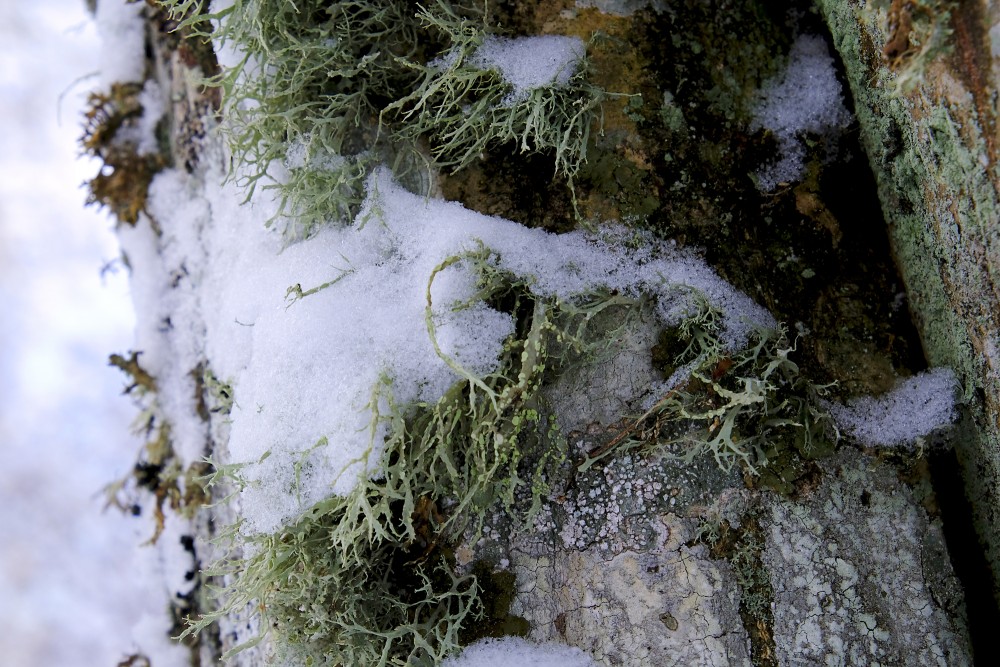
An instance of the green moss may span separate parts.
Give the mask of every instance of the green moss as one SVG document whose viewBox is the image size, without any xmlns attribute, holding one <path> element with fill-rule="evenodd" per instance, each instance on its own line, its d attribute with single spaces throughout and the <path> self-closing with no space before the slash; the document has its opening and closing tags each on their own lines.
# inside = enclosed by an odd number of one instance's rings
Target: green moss
<svg viewBox="0 0 1000 667">
<path fill-rule="evenodd" d="M 645 220 L 660 208 L 660 200 L 650 192 L 651 180 L 650 170 L 614 152 L 601 152 L 598 157 L 585 165 L 581 172 L 581 179 L 589 184 L 588 196 L 598 198 L 604 206 L 613 205 L 621 219 L 626 221 Z"/>
<path fill-rule="evenodd" d="M 114 83 L 107 93 L 95 92 L 90 94 L 84 116 L 84 126 L 80 144 L 84 153 L 102 160 L 102 166 L 98 174 L 86 184 L 88 189 L 86 204 L 107 207 L 120 223 L 135 225 L 141 212 L 145 212 L 148 188 L 155 174 L 167 164 L 160 154 L 140 155 L 135 142 L 123 140 L 119 134 L 122 129 L 135 126 L 145 111 L 138 99 L 143 85 L 135 83 Z"/>
<path fill-rule="evenodd" d="M 467 645 L 483 638 L 509 636 L 528 636 L 530 625 L 524 618 L 510 614 L 510 608 L 514 601 L 516 590 L 516 576 L 511 572 L 502 570 L 494 571 L 492 565 L 485 561 L 477 561 L 473 567 L 472 572 L 480 588 L 479 600 L 482 608 L 482 617 L 466 625 L 460 635 L 462 644 Z"/>
<path fill-rule="evenodd" d="M 765 544 L 765 537 L 758 517 L 752 511 L 741 518 L 740 528 L 735 528 L 726 520 L 715 517 L 708 517 L 700 524 L 694 541 L 708 546 L 710 558 L 727 560 L 740 590 L 739 609 L 744 628 L 750 640 L 753 664 L 759 667 L 774 667 L 778 666 L 774 636 L 774 620 L 771 607 L 774 600 L 774 594 L 769 575 L 762 558 Z"/>
</svg>

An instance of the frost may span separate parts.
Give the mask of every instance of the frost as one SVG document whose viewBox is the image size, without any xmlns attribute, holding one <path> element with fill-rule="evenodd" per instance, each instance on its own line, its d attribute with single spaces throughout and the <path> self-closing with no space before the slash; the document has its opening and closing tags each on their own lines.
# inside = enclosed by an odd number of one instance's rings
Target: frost
<svg viewBox="0 0 1000 667">
<path fill-rule="evenodd" d="M 950 369 L 938 368 L 905 380 L 890 392 L 878 398 L 865 397 L 852 400 L 847 405 L 829 404 L 828 407 L 837 425 L 841 430 L 867 445 L 878 446 L 897 446 L 908 444 L 953 420 L 955 415 L 956 378 Z"/>
</svg>

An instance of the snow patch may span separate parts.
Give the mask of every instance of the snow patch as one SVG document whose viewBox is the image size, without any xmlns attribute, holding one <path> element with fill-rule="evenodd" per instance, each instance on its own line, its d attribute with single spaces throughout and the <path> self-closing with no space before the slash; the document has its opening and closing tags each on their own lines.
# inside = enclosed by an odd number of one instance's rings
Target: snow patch
<svg viewBox="0 0 1000 667">
<path fill-rule="evenodd" d="M 505 637 L 498 639 L 483 639 L 469 646 L 457 657 L 451 657 L 442 662 L 442 667 L 592 667 L 597 665 L 591 657 L 578 648 L 555 643 L 534 643 L 518 637 Z"/>
<path fill-rule="evenodd" d="M 832 403 L 827 406 L 839 429 L 867 445 L 891 447 L 913 443 L 917 438 L 925 436 L 935 429 L 954 420 L 957 382 L 954 374 L 950 369 L 938 368 L 904 380 L 890 392 L 880 397 L 865 397 L 852 400 L 846 406 Z"/>
<path fill-rule="evenodd" d="M 503 101 L 503 105 L 510 105 L 526 99 L 531 91 L 539 88 L 565 86 L 576 71 L 579 62 L 585 55 L 585 45 L 579 38 L 565 36 L 545 35 L 532 37 L 508 38 L 487 36 L 470 61 L 473 66 L 482 69 L 495 69 L 514 90 Z"/>
<path fill-rule="evenodd" d="M 666 4 L 663 0 L 577 0 L 575 4 L 577 8 L 583 9 L 596 8 L 602 13 L 618 16 L 629 16 L 642 9 L 648 7 L 652 9 L 657 13 L 665 12 Z"/>
<path fill-rule="evenodd" d="M 135 145 L 138 155 L 151 155 L 160 153 L 160 147 L 156 129 L 166 110 L 162 89 L 155 80 L 149 79 L 145 83 L 138 97 L 138 101 L 142 108 L 142 114 L 135 125 L 123 125 L 114 136 L 117 143 L 129 142 Z"/>
<path fill-rule="evenodd" d="M 128 3 L 124 0 L 102 0 L 96 4 L 96 21 L 100 38 L 100 55 L 99 60 L 102 88 L 107 89 L 114 83 L 125 82 L 142 82 L 145 78 L 145 29 L 142 14 L 146 3 Z"/>
<path fill-rule="evenodd" d="M 801 35 L 796 40 L 789 54 L 789 62 L 784 72 L 767 83 L 760 92 L 761 102 L 755 110 L 751 130 L 765 128 L 772 131 L 779 144 L 779 160 L 762 168 L 757 174 L 759 189 L 764 192 L 774 190 L 780 183 L 798 181 L 805 172 L 807 154 L 803 140 L 806 134 L 834 137 L 848 126 L 852 117 L 844 105 L 841 86 L 836 77 L 834 61 L 823 38 L 813 35 Z"/>
</svg>

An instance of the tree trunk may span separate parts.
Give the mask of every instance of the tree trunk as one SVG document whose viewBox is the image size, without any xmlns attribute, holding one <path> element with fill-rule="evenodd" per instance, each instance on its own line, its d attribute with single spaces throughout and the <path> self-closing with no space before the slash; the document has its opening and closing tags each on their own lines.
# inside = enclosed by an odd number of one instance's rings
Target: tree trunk
<svg viewBox="0 0 1000 667">
<path fill-rule="evenodd" d="M 876 177 L 896 259 L 907 288 L 911 308 L 929 363 L 957 369 L 962 382 L 967 409 L 956 444 L 968 496 L 994 578 L 993 594 L 1000 601 L 1000 336 L 996 315 L 1000 312 L 1000 223 L 996 101 L 1000 13 L 996 4 L 983 1 L 955 3 L 933 2 L 915 8 L 904 3 L 871 3 L 864 9 L 857 2 L 820 2 L 846 70 L 854 98 L 864 146 Z"/>
<path fill-rule="evenodd" d="M 648 310 L 622 327 L 612 316 L 593 324 L 612 344 L 599 362 L 547 379 L 545 397 L 570 445 L 570 460 L 527 528 L 500 510 L 489 513 L 481 535 L 447 546 L 459 573 L 476 573 L 486 614 L 474 636 L 519 634 L 580 647 L 600 665 L 972 664 L 976 620 L 966 613 L 967 580 L 956 577 L 958 532 L 949 529 L 949 493 L 932 467 L 956 450 L 992 576 L 1000 574 L 1000 377 L 998 367 L 997 209 L 995 8 L 984 1 L 952 6 L 818 1 L 823 21 L 758 2 L 492 3 L 492 21 L 515 34 L 604 35 L 588 43 L 593 82 L 608 91 L 600 128 L 572 188 L 553 176 L 552 156 L 494 145 L 465 170 L 437 175 L 437 193 L 477 211 L 560 232 L 578 225 L 619 221 L 696 250 L 722 276 L 802 336 L 790 353 L 813 386 L 835 381 L 829 401 L 882 393 L 924 367 L 920 344 L 931 365 L 954 368 L 965 390 L 961 421 L 915 449 L 882 450 L 848 438 L 811 448 L 763 441 L 761 466 L 718 466 L 710 455 L 682 461 L 654 448 L 613 447 L 625 430 L 651 430 L 642 415 L 676 352 Z M 172 508 L 189 523 L 192 549 L 201 568 L 224 554 L 211 540 L 240 517 L 239 501 L 219 502 L 233 489 L 224 483 L 206 491 L 198 475 L 227 463 L 232 389 L 207 373 L 216 362 L 206 353 L 193 368 L 148 367 L 139 356 L 118 364 L 146 389 L 153 438 L 144 456 L 161 477 L 133 480 L 155 513 Z M 199 82 L 219 70 L 209 44 L 150 4 L 146 9 L 151 76 L 167 94 L 164 162 L 186 190 L 198 235 L 206 236 L 214 222 L 205 179 L 223 141 L 214 134 L 221 92 Z M 760 175 L 782 147 L 780 133 L 761 128 L 759 91 L 780 77 L 787 53 L 800 34 L 821 33 L 826 22 L 853 96 L 860 146 L 852 130 L 810 137 L 802 173 L 770 189 L 760 186 Z M 187 640 L 194 664 L 213 664 L 227 651 L 256 635 L 268 600 L 254 600 Z M 150 225 L 162 265 L 151 270 L 129 257 L 133 272 L 177 289 L 197 289 L 198 258 L 175 255 L 151 205 L 138 222 Z M 187 621 L 216 608 L 232 578 L 203 575 L 179 584 L 176 616 Z M 228 663 L 253 666 L 290 658 L 279 630 Z M 187 378 L 189 391 L 183 409 L 155 397 L 170 373 Z M 159 305 L 170 329 L 185 321 L 198 331 L 199 314 Z M 893 257 L 898 265 L 919 339 L 901 308 Z M 939 18 L 949 29 L 941 55 L 929 38 Z M 868 158 L 875 183 L 854 154 L 861 147 Z M 716 381 L 728 372 L 724 359 L 710 373 Z M 913 76 L 913 88 L 893 87 Z"/>
</svg>

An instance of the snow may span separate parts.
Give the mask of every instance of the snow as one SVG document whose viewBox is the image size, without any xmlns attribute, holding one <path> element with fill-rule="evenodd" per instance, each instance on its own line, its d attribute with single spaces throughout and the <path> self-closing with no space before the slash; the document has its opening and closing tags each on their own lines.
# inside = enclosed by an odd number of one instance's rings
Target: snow
<svg viewBox="0 0 1000 667">
<path fill-rule="evenodd" d="M 156 126 L 165 113 L 165 102 L 159 85 L 153 80 L 147 80 L 138 96 L 138 101 L 144 111 L 135 125 L 125 125 L 116 132 L 115 141 L 120 144 L 127 142 L 135 146 L 136 151 L 142 155 L 146 155 L 158 153 L 160 148 L 156 134 Z"/>
<path fill-rule="evenodd" d="M 135 340 L 131 347 L 141 352 L 138 361 L 143 368 L 157 379 L 156 403 L 162 417 L 171 424 L 171 435 L 175 451 L 185 465 L 203 459 L 208 438 L 207 426 L 197 414 L 195 373 L 203 353 L 204 328 L 194 287 L 201 279 L 198 271 L 205 263 L 206 256 L 200 245 L 199 222 L 206 220 L 204 203 L 188 195 L 184 181 L 171 171 L 156 178 L 151 186 L 148 199 L 149 216 L 143 215 L 134 227 L 124 226 L 117 231 L 122 250 L 129 263 L 132 298 L 137 321 Z M 153 230 L 149 215 L 155 220 L 161 231 L 159 238 Z"/>
<path fill-rule="evenodd" d="M 577 8 L 584 9 L 594 8 L 603 13 L 618 16 L 628 16 L 633 14 L 638 11 L 647 7 L 658 13 L 663 13 L 666 9 L 666 3 L 662 0 L 576 0 L 575 5 Z"/>
<path fill-rule="evenodd" d="M 487 36 L 468 60 L 468 65 L 483 70 L 495 70 L 513 88 L 500 104 L 510 106 L 527 99 L 533 90 L 546 87 L 559 87 L 567 85 L 575 73 L 586 50 L 583 41 L 576 37 L 548 35 L 512 38 Z M 429 62 L 430 66 L 444 69 L 453 65 L 458 57 L 456 50 Z"/>
<path fill-rule="evenodd" d="M 145 28 L 142 18 L 145 3 L 127 3 L 122 0 L 102 0 L 97 2 L 96 15 L 97 28 L 100 39 L 98 64 L 102 89 L 107 90 L 112 84 L 120 82 L 142 82 L 145 78 Z"/>
<path fill-rule="evenodd" d="M 442 667 L 592 667 L 596 665 L 592 658 L 581 650 L 577 648 L 555 643 L 534 643 L 518 637 L 505 637 L 498 639 L 484 639 L 466 647 L 459 657 L 449 657 L 442 663 Z"/>
<path fill-rule="evenodd" d="M 564 36 L 545 35 L 530 37 L 509 38 L 488 36 L 469 62 L 475 67 L 483 69 L 496 69 L 514 90 L 502 103 L 509 105 L 527 98 L 531 91 L 542 87 L 566 85 L 575 72 L 579 62 L 585 54 L 585 46 L 580 38 Z"/>
<path fill-rule="evenodd" d="M 887 447 L 913 444 L 918 438 L 928 435 L 935 429 L 952 422 L 956 414 L 956 397 L 957 381 L 951 369 L 937 368 L 907 379 L 898 384 L 892 391 L 880 397 L 864 397 L 852 400 L 847 405 L 829 404 L 828 407 L 839 429 L 866 445 Z"/>
<path fill-rule="evenodd" d="M 794 43 L 789 54 L 789 62 L 784 72 L 767 83 L 760 92 L 761 101 L 755 112 L 751 129 L 765 128 L 772 131 L 779 144 L 780 159 L 758 171 L 758 186 L 761 191 L 771 191 L 781 183 L 799 180 L 805 172 L 806 150 L 803 140 L 806 134 L 828 136 L 836 135 L 851 123 L 851 115 L 844 105 L 841 86 L 837 79 L 834 61 L 823 38 L 813 35 L 800 35 Z"/>
<path fill-rule="evenodd" d="M 689 287 L 697 289 L 727 314 L 726 342 L 740 346 L 754 326 L 774 326 L 772 316 L 728 285 L 695 256 L 647 240 L 637 249 L 628 249 L 619 230 L 597 239 L 578 232 L 558 236 L 467 210 L 459 204 L 415 196 L 398 186 L 385 169 L 370 177 L 368 202 L 352 225 L 328 227 L 314 237 L 288 246 L 281 234 L 265 225 L 277 209 L 270 190 L 259 188 L 252 202 L 244 206 L 244 194 L 216 172 L 201 196 L 188 176 L 171 170 L 157 176 L 150 193 L 150 210 L 164 233 L 156 242 L 146 221 L 123 234 L 123 245 L 133 267 L 133 291 L 141 322 L 138 345 L 146 368 L 161 381 L 162 406 L 168 419 L 190 423 L 194 408 L 191 371 L 204 357 L 217 378 L 235 387 L 229 446 L 232 462 L 253 464 L 244 472 L 251 485 L 242 492 L 241 511 L 250 532 L 272 531 L 330 493 L 347 494 L 364 474 L 375 474 L 386 426 L 372 423 L 375 409 L 385 413 L 391 400 L 401 406 L 436 400 L 460 377 L 436 354 L 425 323 L 426 287 L 436 266 L 453 255 L 487 250 L 496 266 L 528 281 L 536 294 L 567 300 L 600 287 L 630 295 L 656 294 L 661 319 L 676 323 L 691 307 Z M 434 324 L 442 351 L 474 374 L 494 371 L 504 340 L 514 330 L 511 317 L 478 302 L 457 310 L 454 306 L 474 296 L 476 275 L 468 261 L 443 270 L 433 281 Z M 332 281 L 336 283 L 298 300 L 288 295 L 291 286 L 306 291 Z M 183 436 L 201 444 L 204 435 L 193 431 Z M 190 458 L 198 447 L 180 445 Z"/>
</svg>

